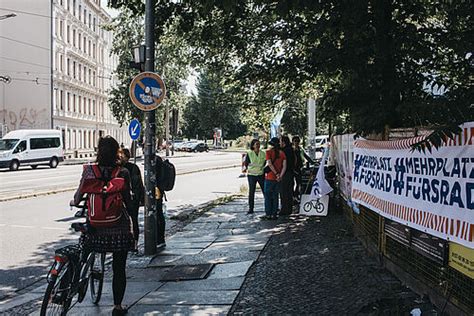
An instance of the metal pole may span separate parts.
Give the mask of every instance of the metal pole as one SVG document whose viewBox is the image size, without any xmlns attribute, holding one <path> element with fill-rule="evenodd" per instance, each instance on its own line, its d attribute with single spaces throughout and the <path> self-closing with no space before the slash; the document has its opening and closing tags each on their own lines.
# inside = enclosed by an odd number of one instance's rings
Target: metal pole
<svg viewBox="0 0 474 316">
<path fill-rule="evenodd" d="M 144 224 L 145 246 L 145 255 L 153 255 L 157 253 L 156 244 L 156 204 L 155 193 L 156 181 L 155 158 L 155 145 L 156 123 L 155 110 L 146 113 L 145 122 L 146 135 L 145 140 L 145 168 L 144 172 L 145 182 L 145 209 Z M 145 71 L 154 72 L 154 54 L 155 50 L 154 33 L 154 18 L 155 0 L 146 0 L 145 9 L 145 38 L 146 52 Z"/>
<path fill-rule="evenodd" d="M 132 143 L 133 150 L 134 164 L 136 164 L 136 153 L 137 141 L 135 140 L 133 140 Z"/>
</svg>

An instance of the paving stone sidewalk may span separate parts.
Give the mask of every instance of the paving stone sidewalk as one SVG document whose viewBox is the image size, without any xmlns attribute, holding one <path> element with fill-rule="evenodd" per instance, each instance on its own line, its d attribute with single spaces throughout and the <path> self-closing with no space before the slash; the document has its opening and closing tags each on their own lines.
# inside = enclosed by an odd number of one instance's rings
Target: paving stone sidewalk
<svg viewBox="0 0 474 316">
<path fill-rule="evenodd" d="M 186 226 L 173 221 L 170 230 L 173 234 L 167 241 L 167 248 L 154 258 L 133 256 L 128 260 L 127 277 L 127 288 L 123 304 L 129 305 L 129 315 L 174 315 L 277 314 L 352 315 L 357 314 L 382 315 L 385 310 L 393 315 L 408 314 L 412 308 L 421 307 L 427 313 L 432 307 L 424 302 L 414 303 L 418 298 L 414 293 L 404 287 L 372 259 L 368 258 L 362 246 L 352 234 L 350 225 L 341 213 L 335 212 L 324 218 L 311 218 L 294 216 L 273 221 L 263 221 L 259 219 L 263 213 L 263 200 L 260 195 L 256 201 L 256 214 L 248 216 L 246 198 L 239 198 L 213 208 L 188 220 Z M 110 315 L 113 307 L 110 270 L 105 281 L 102 299 L 99 306 L 92 305 L 89 294 L 81 304 L 75 304 L 67 315 Z M 174 282 L 160 281 L 172 268 L 187 265 L 194 266 L 208 263 L 214 265 L 205 279 Z M 23 295 L 26 305 L 7 310 L 4 314 L 29 315 L 38 315 L 44 285 Z"/>
</svg>

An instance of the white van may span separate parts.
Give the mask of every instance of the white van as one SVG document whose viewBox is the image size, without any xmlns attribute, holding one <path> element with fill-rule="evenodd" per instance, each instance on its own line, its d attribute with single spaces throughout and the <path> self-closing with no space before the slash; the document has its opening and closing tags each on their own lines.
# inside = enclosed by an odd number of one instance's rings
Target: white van
<svg viewBox="0 0 474 316">
<path fill-rule="evenodd" d="M 319 135 L 315 137 L 315 145 L 316 151 L 323 151 L 325 147 L 328 147 L 329 143 L 329 135 Z"/>
<path fill-rule="evenodd" d="M 59 162 L 64 160 L 63 153 L 63 149 L 61 131 L 57 130 L 16 130 L 6 134 L 0 141 L 0 168 L 9 168 L 14 171 L 18 169 L 20 165 L 29 165 L 34 169 L 39 165 L 48 165 L 52 168 L 56 168 Z"/>
</svg>

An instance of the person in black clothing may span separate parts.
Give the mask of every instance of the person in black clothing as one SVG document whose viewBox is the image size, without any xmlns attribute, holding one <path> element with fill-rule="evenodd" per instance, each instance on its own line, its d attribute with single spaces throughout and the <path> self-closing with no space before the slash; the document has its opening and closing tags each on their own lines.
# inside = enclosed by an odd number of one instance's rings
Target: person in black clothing
<svg viewBox="0 0 474 316">
<path fill-rule="evenodd" d="M 294 177 L 296 185 L 294 187 L 293 197 L 295 202 L 295 204 L 299 203 L 301 191 L 302 175 L 302 169 L 304 165 L 305 156 L 304 151 L 300 146 L 300 137 L 295 135 L 292 139 L 294 153 L 295 155 L 295 160 Z"/>
<path fill-rule="evenodd" d="M 126 285 L 126 266 L 127 252 L 133 249 L 134 245 L 134 239 L 131 229 L 129 213 L 131 209 L 130 182 L 130 175 L 127 169 L 120 167 L 119 146 L 118 142 L 111 136 L 106 136 L 99 139 L 96 163 L 100 169 L 101 177 L 106 179 L 110 179 L 114 171 L 119 168 L 118 178 L 123 178 L 125 181 L 125 188 L 121 193 L 125 205 L 122 211 L 122 215 L 118 223 L 111 227 L 96 227 L 88 233 L 81 236 L 83 243 L 92 250 L 99 252 L 113 252 L 113 263 L 112 261 L 113 275 L 112 283 L 114 306 L 113 315 L 123 315 L 127 313 L 127 309 L 121 304 L 125 293 Z M 82 199 L 84 194 L 82 189 L 86 181 L 98 178 L 93 171 L 93 166 L 89 164 L 83 165 L 83 171 L 79 187 L 74 196 L 74 205 L 78 205 Z"/>
<path fill-rule="evenodd" d="M 280 141 L 280 145 L 287 158 L 287 166 L 286 171 L 281 181 L 280 188 L 281 209 L 279 215 L 289 215 L 292 213 L 293 203 L 293 195 L 294 173 L 295 161 L 294 152 L 292 147 L 288 136 L 281 136 Z"/>
<path fill-rule="evenodd" d="M 166 247 L 165 238 L 165 234 L 166 224 L 164 215 L 163 210 L 163 195 L 164 193 L 162 189 L 160 189 L 160 185 L 159 181 L 160 177 L 161 164 L 163 163 L 163 159 L 160 156 L 156 155 L 155 159 L 155 163 L 157 182 L 157 187 L 155 188 L 156 210 L 157 235 L 156 238 L 157 247 L 160 248 Z"/>
<path fill-rule="evenodd" d="M 122 151 L 122 157 L 123 166 L 128 170 L 130 174 L 131 184 L 131 208 L 129 214 L 132 220 L 134 237 L 135 239 L 135 251 L 137 251 L 139 236 L 139 227 L 138 220 L 139 210 L 140 206 L 144 205 L 144 187 L 141 175 L 141 171 L 137 165 L 129 161 L 131 157 L 130 149 L 124 148 L 123 147 Z"/>
</svg>

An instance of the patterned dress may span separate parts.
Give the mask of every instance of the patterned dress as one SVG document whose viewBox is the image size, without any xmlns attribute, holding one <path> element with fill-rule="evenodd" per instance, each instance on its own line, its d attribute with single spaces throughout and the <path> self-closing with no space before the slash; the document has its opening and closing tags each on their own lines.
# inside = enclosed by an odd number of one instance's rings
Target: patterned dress
<svg viewBox="0 0 474 316">
<path fill-rule="evenodd" d="M 82 234 L 81 241 L 84 245 L 92 250 L 99 252 L 113 252 L 128 251 L 134 248 L 135 241 L 133 237 L 133 229 L 130 217 L 127 211 L 130 207 L 131 203 L 130 186 L 130 176 L 128 170 L 122 167 L 117 177 L 124 178 L 126 183 L 126 189 L 121 193 L 124 201 L 123 213 L 118 223 L 112 227 L 97 227 L 93 228 L 86 234 Z M 74 200 L 77 205 L 83 197 L 81 190 L 85 179 L 92 179 L 96 178 L 91 165 L 88 164 L 83 166 L 83 171 L 79 187 L 75 194 Z M 99 166 L 103 177 L 110 178 L 114 167 L 107 167 Z"/>
</svg>

